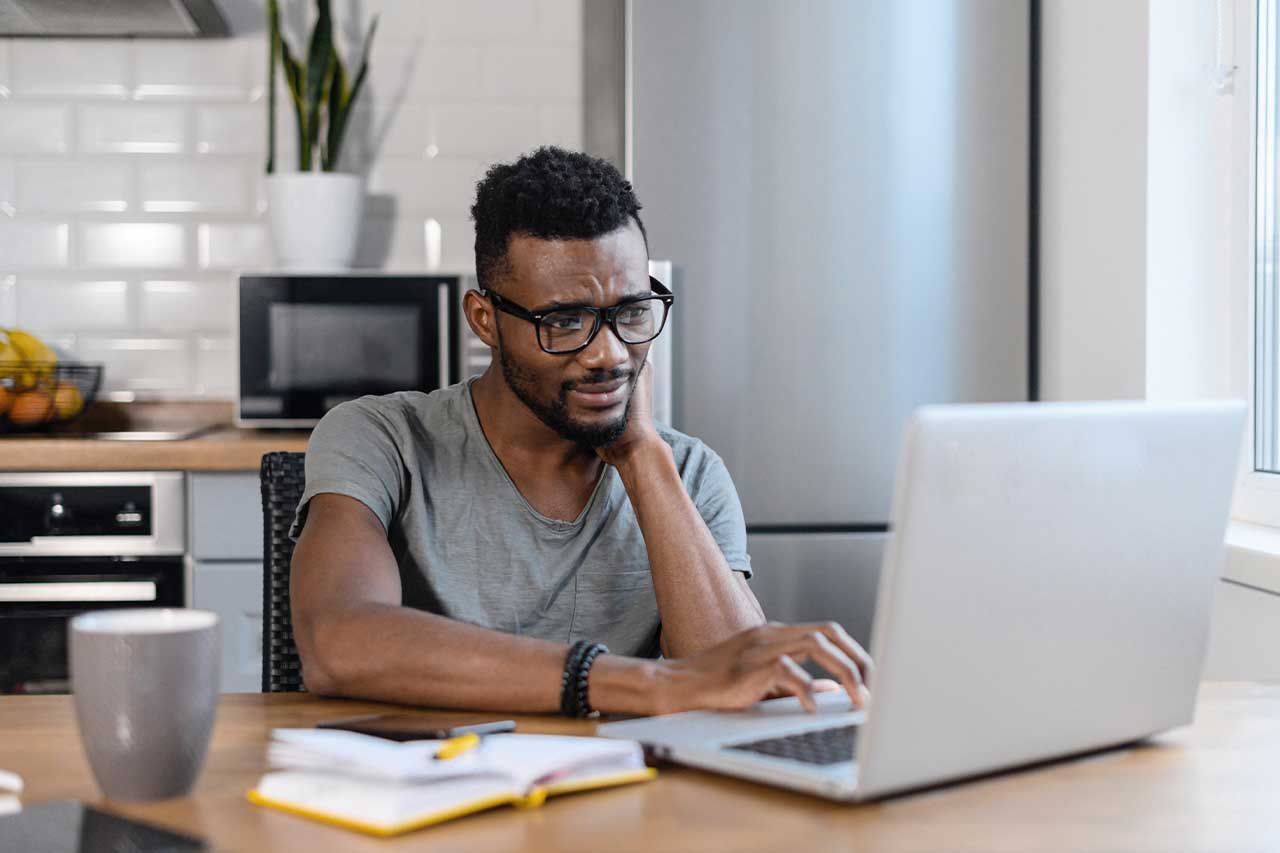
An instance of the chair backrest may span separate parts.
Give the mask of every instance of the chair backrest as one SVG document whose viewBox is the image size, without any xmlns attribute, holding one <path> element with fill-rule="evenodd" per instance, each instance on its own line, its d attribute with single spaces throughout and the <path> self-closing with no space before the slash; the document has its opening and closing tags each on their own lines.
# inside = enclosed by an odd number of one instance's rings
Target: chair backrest
<svg viewBox="0 0 1280 853">
<path fill-rule="evenodd" d="M 305 454 L 293 452 L 271 452 L 262 457 L 260 473 L 264 530 L 262 692 L 303 692 L 301 664 L 294 641 L 290 607 L 290 567 L 294 545 L 288 534 L 305 483 L 304 466 Z"/>
</svg>

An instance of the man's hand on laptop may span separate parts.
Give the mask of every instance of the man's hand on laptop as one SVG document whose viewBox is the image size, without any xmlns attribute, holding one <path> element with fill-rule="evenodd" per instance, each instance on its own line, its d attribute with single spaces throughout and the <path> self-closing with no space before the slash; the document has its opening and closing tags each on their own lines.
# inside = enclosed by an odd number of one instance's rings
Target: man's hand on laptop
<svg viewBox="0 0 1280 853">
<path fill-rule="evenodd" d="M 870 695 L 865 685 L 873 667 L 870 657 L 837 622 L 790 625 L 771 623 L 747 630 L 699 654 L 663 661 L 660 702 L 663 714 L 693 709 L 742 710 L 761 700 L 783 695 L 796 695 L 806 710 L 817 710 L 812 694 L 829 688 L 824 679 L 814 679 L 799 665 L 810 659 L 836 678 L 838 685 L 846 690 L 855 708 L 863 708 Z"/>
</svg>

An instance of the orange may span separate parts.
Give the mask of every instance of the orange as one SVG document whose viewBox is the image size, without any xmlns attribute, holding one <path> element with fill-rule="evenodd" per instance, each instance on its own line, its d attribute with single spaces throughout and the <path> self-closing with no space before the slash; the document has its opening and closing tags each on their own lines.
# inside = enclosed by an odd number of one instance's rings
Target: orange
<svg viewBox="0 0 1280 853">
<path fill-rule="evenodd" d="M 14 397 L 14 394 L 6 388 L 0 385 L 0 415 L 2 415 L 9 409 Z"/>
<path fill-rule="evenodd" d="M 13 400 L 8 413 L 10 422 L 16 425 L 33 425 L 45 421 L 53 412 L 53 399 L 46 391 L 35 389 L 19 393 Z"/>
</svg>

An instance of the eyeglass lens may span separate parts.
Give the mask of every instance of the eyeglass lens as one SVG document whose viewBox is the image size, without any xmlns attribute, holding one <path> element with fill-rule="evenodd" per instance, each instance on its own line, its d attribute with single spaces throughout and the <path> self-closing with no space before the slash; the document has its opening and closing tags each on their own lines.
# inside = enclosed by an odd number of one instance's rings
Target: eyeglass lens
<svg viewBox="0 0 1280 853">
<path fill-rule="evenodd" d="M 571 308 L 552 312 L 544 316 L 541 322 L 541 344 L 548 352 L 555 352 L 573 350 L 585 344 L 594 330 L 595 318 L 593 311 L 581 308 Z M 661 330 L 665 319 L 667 306 L 660 298 L 650 297 L 628 303 L 616 312 L 614 326 L 618 335 L 623 342 L 631 344 L 643 343 L 653 339 Z"/>
</svg>

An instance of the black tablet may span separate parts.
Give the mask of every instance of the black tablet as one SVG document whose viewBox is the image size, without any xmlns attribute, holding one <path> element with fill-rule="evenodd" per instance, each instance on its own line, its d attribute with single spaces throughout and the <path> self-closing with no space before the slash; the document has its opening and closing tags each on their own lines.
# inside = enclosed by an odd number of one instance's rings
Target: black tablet
<svg viewBox="0 0 1280 853">
<path fill-rule="evenodd" d="M 0 851 L 22 851 L 26 853 L 80 853 L 84 851 L 127 851 L 141 853 L 183 853 L 208 850 L 204 841 L 96 809 L 77 801 L 68 800 L 51 802 L 26 808 L 17 814 L 0 817 Z"/>
</svg>

